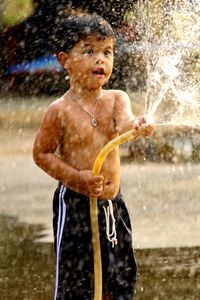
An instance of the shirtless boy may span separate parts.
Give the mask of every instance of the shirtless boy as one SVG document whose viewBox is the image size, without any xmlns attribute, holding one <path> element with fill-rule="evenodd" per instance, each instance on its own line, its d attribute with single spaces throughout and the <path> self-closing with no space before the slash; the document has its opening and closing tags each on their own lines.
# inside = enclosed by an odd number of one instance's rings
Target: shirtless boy
<svg viewBox="0 0 200 300">
<path fill-rule="evenodd" d="M 93 260 L 89 208 L 89 196 L 96 196 L 98 200 L 100 235 L 103 269 L 103 299 L 133 300 L 136 277 L 136 265 L 133 253 L 131 235 L 131 226 L 129 216 L 120 191 L 120 166 L 119 149 L 117 148 L 111 152 L 105 161 L 99 176 L 93 176 L 91 170 L 96 157 L 104 145 L 117 136 L 133 128 L 138 129 L 141 124 L 146 122 L 144 117 L 138 118 L 135 123 L 129 98 L 125 92 L 118 90 L 107 90 L 101 89 L 111 76 L 113 65 L 114 39 L 113 30 L 107 22 L 97 15 L 77 14 L 69 17 L 63 12 L 57 19 L 58 28 L 55 37 L 59 62 L 68 73 L 70 81 L 70 88 L 64 95 L 50 105 L 45 115 L 35 140 L 33 151 L 33 157 L 36 164 L 52 177 L 60 182 L 54 196 L 53 207 L 54 217 L 53 222 L 54 228 L 55 248 L 57 260 L 56 267 L 56 280 L 55 299 L 93 300 Z M 104 210 L 108 205 L 107 199 L 111 200 L 116 221 L 116 236 L 118 243 L 113 247 L 106 234 L 106 221 Z M 151 135 L 153 130 L 152 126 L 147 126 L 147 135 Z"/>
</svg>

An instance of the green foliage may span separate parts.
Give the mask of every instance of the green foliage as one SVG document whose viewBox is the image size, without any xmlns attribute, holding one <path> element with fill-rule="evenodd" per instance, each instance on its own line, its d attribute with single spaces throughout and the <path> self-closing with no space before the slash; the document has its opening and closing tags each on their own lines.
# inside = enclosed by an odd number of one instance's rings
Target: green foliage
<svg viewBox="0 0 200 300">
<path fill-rule="evenodd" d="M 32 13 L 33 9 L 33 4 L 32 0 L 4 0 L 4 2 L 2 6 L 1 5 L 2 13 L 2 23 L 4 27 L 12 25 L 19 23 L 25 19 Z"/>
<path fill-rule="evenodd" d="M 183 163 L 190 162 L 200 163 L 200 144 L 199 135 L 198 131 L 181 131 L 177 132 L 175 131 L 163 132 L 159 131 L 155 133 L 150 139 L 141 138 L 136 141 L 132 141 L 129 143 L 128 154 L 121 158 L 127 160 L 133 160 L 142 161 L 147 160 L 153 162 Z"/>
</svg>

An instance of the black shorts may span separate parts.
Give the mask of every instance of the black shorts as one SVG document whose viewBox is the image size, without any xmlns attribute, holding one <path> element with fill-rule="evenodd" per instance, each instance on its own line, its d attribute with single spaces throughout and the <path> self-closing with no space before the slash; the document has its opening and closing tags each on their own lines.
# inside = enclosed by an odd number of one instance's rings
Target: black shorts
<svg viewBox="0 0 200 300">
<path fill-rule="evenodd" d="M 94 296 L 93 275 L 94 271 L 93 266 L 93 257 L 89 205 L 89 198 L 81 194 L 74 192 L 60 184 L 54 193 L 53 208 L 53 218 L 54 242 L 56 257 L 56 277 L 55 300 L 93 300 Z M 103 282 L 103 292 L 110 292 L 114 294 L 114 299 L 123 300 L 132 300 L 133 298 L 136 279 L 136 264 L 133 252 L 131 226 L 129 215 L 120 193 L 112 200 L 114 215 L 116 222 L 116 229 L 118 244 L 113 248 L 106 234 L 106 220 L 103 206 L 108 207 L 108 200 L 102 200 L 98 201 L 100 239 L 102 260 Z"/>
</svg>

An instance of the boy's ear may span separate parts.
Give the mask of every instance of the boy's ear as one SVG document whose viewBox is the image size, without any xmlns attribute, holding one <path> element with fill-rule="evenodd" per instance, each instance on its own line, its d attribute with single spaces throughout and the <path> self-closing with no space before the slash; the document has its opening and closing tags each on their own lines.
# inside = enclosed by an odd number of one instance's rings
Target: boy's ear
<svg viewBox="0 0 200 300">
<path fill-rule="evenodd" d="M 63 68 L 67 71 L 71 70 L 70 69 L 69 57 L 67 53 L 63 52 L 59 52 L 58 55 L 58 59 Z"/>
</svg>

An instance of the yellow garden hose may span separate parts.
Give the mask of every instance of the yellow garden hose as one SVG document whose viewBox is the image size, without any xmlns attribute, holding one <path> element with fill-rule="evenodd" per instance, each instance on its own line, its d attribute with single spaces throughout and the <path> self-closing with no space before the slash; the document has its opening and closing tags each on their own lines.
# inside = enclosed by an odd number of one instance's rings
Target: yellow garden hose
<svg viewBox="0 0 200 300">
<path fill-rule="evenodd" d="M 101 253 L 100 242 L 99 231 L 98 216 L 98 212 L 97 197 L 90 196 L 90 217 L 91 221 L 92 239 L 93 252 L 94 264 L 94 300 L 102 300 L 102 268 Z M 98 175 L 104 161 L 107 156 L 115 147 L 124 143 L 131 139 L 135 139 L 140 136 L 145 135 L 147 131 L 147 127 L 142 127 L 137 130 L 131 130 L 115 138 L 105 145 L 100 152 L 97 157 L 94 163 L 92 171 L 93 175 Z"/>
</svg>

